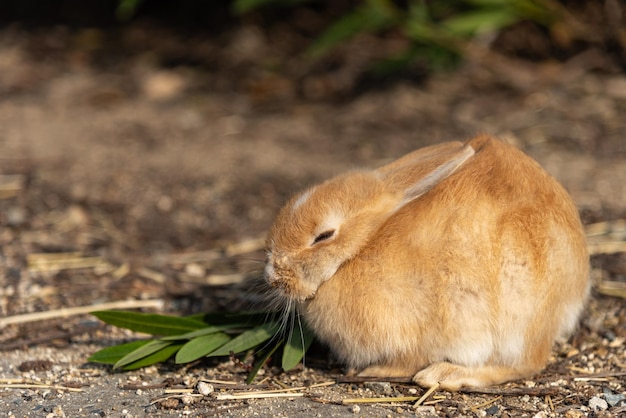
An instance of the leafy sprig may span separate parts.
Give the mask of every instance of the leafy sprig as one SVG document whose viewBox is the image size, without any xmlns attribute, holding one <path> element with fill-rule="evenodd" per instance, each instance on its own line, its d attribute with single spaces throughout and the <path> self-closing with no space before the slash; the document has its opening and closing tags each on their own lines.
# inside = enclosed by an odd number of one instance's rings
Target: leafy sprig
<svg viewBox="0 0 626 418">
<path fill-rule="evenodd" d="M 313 35 L 314 39 L 306 52 L 313 58 L 324 55 L 357 35 L 366 34 L 374 35 L 387 33 L 400 34 L 409 42 L 401 51 L 395 51 L 376 64 L 372 71 L 381 74 L 390 73 L 409 66 L 412 62 L 417 61 L 435 70 L 442 70 L 458 63 L 467 51 L 462 46 L 480 39 L 486 34 L 495 34 L 520 22 L 530 21 L 551 31 L 564 32 L 575 38 L 578 32 L 571 22 L 572 17 L 565 7 L 551 0 L 413 0 L 400 2 L 392 0 L 362 0 L 349 3 L 353 5 L 331 21 L 326 28 Z M 250 13 L 263 13 L 272 9 L 295 9 L 322 2 L 312 0 L 229 0 L 232 16 L 244 16 Z M 137 14 L 140 7 L 147 0 L 117 0 L 116 14 L 120 21 L 127 21 Z"/>
<path fill-rule="evenodd" d="M 267 314 L 257 312 L 233 314 L 213 314 L 182 317 L 126 311 L 97 311 L 91 313 L 101 320 L 111 325 L 141 333 L 152 334 L 154 338 L 126 343 L 99 350 L 90 357 L 89 361 L 113 365 L 113 369 L 132 370 L 163 362 L 173 358 L 176 364 L 189 363 L 205 357 L 214 357 L 245 353 L 254 349 L 256 360 L 248 375 L 247 382 L 251 382 L 266 362 L 278 351 L 282 350 L 281 365 L 284 370 L 291 370 L 301 361 L 314 338 L 312 333 L 298 321 L 294 321 L 294 326 L 289 335 L 283 336 L 280 323 L 273 320 L 267 320 Z"/>
</svg>

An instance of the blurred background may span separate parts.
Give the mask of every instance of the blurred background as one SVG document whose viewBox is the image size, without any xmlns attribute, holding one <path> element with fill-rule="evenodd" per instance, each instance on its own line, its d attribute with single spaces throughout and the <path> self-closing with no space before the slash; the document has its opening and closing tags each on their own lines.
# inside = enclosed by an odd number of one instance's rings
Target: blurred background
<svg viewBox="0 0 626 418">
<path fill-rule="evenodd" d="M 603 234 L 623 227 L 626 211 L 626 1 L 616 0 L 406 0 L 318 1 L 296 0 L 171 1 L 159 0 L 0 0 L 0 316 L 115 300 L 165 298 L 169 311 L 190 312 L 244 308 L 248 302 L 245 277 L 258 276 L 263 264 L 263 236 L 286 197 L 306 186 L 352 168 L 377 166 L 421 146 L 448 140 L 464 140 L 483 131 L 511 141 L 535 158 L 565 185 L 579 206 L 584 222 Z M 594 256 L 595 276 L 613 281 L 626 281 L 626 260 L 622 252 Z M 39 339 L 67 341 L 77 329 L 77 323 L 60 322 L 40 328 Z M 33 328 L 15 328 L 2 333 L 4 348 L 33 344 Z"/>
</svg>

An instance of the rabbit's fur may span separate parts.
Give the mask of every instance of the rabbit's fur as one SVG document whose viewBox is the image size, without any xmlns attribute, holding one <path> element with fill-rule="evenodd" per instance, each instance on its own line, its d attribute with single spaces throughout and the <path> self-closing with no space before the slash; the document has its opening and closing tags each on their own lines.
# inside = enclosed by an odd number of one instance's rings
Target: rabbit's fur
<svg viewBox="0 0 626 418">
<path fill-rule="evenodd" d="M 420 385 L 429 386 L 439 383 L 443 388 L 482 387 L 532 375 L 545 367 L 554 341 L 573 332 L 589 290 L 589 263 L 584 233 L 576 207 L 565 190 L 532 159 L 503 141 L 484 135 L 464 143 L 454 142 L 422 148 L 378 169 L 344 174 L 307 190 L 291 199 L 278 215 L 267 239 L 268 259 L 265 278 L 283 299 L 294 301 L 311 329 L 349 367 L 363 370 L 360 375 L 377 377 L 410 376 Z"/>
</svg>

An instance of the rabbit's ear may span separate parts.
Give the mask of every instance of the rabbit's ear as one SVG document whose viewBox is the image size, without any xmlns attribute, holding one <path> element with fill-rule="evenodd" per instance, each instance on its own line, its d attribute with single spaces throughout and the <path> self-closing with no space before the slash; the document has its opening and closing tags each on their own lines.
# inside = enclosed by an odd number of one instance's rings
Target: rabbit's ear
<svg viewBox="0 0 626 418">
<path fill-rule="evenodd" d="M 463 145 L 456 142 L 456 147 L 449 143 L 442 147 L 441 152 L 435 152 L 425 157 L 421 156 L 416 161 L 400 166 L 395 166 L 391 169 L 384 167 L 380 170 L 382 173 L 389 187 L 399 193 L 403 196 L 397 206 L 398 209 L 407 203 L 417 198 L 430 190 L 453 173 L 475 154 L 475 150 L 469 145 Z"/>
<path fill-rule="evenodd" d="M 434 187 L 440 182 L 447 178 L 461 166 L 471 157 L 474 155 L 475 151 L 470 145 L 467 145 L 462 148 L 461 152 L 453 156 L 448 160 L 438 166 L 424 177 L 420 179 L 413 185 L 406 189 L 404 193 L 404 203 L 415 199 L 422 195 Z"/>
</svg>

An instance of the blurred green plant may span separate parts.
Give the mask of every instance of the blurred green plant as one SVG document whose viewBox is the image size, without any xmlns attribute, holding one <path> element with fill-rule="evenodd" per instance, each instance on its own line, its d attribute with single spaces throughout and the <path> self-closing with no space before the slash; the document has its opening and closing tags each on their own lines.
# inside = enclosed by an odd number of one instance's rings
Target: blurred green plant
<svg viewBox="0 0 626 418">
<path fill-rule="evenodd" d="M 544 26 L 549 26 L 557 20 L 557 15 L 544 3 L 551 0 L 414 0 L 407 2 L 402 6 L 391 0 L 363 0 L 356 8 L 335 22 L 312 43 L 309 53 L 315 57 L 326 53 L 351 37 L 364 33 L 375 34 L 393 30 L 402 34 L 409 40 L 408 47 L 403 51 L 379 63 L 376 70 L 380 72 L 392 72 L 405 67 L 415 60 L 420 59 L 431 67 L 438 70 L 450 67 L 466 55 L 468 44 L 479 37 L 488 34 L 494 34 L 521 21 L 529 20 Z"/>
<path fill-rule="evenodd" d="M 520 21 L 528 20 L 547 26 L 555 22 L 558 17 L 550 0 L 411 0 L 407 2 L 401 2 L 390 0 L 361 0 L 355 8 L 333 23 L 317 38 L 311 49 L 311 53 L 321 53 L 355 35 L 362 33 L 373 33 L 391 29 L 399 30 L 414 41 L 429 44 L 440 44 L 443 38 L 452 38 L 467 39 L 488 32 L 497 32 Z M 296 5 L 307 2 L 306 0 L 234 0 L 234 11 L 240 13 L 248 12 L 265 6 Z"/>
<path fill-rule="evenodd" d="M 104 322 L 118 327 L 159 337 L 126 343 L 102 349 L 90 356 L 89 361 L 113 365 L 113 369 L 132 370 L 163 362 L 173 358 L 176 364 L 189 363 L 205 357 L 233 356 L 254 351 L 255 362 L 248 373 L 247 382 L 251 383 L 261 368 L 278 350 L 282 350 L 281 365 L 285 371 L 292 369 L 301 361 L 314 338 L 312 333 L 295 318 L 289 335 L 285 335 L 284 329 L 278 321 L 267 321 L 268 314 L 262 313 L 214 314 L 181 317 L 125 311 L 99 311 L 91 313 Z"/>
<path fill-rule="evenodd" d="M 242 14 L 254 11 L 264 7 L 296 7 L 306 3 L 310 3 L 314 0 L 232 0 L 232 9 L 235 14 Z"/>
<path fill-rule="evenodd" d="M 353 2 L 354 6 L 332 23 L 315 38 L 307 52 L 310 57 L 315 58 L 325 54 L 355 36 L 361 34 L 381 34 L 387 31 L 403 34 L 409 41 L 407 49 L 389 57 L 386 64 L 381 66 L 380 70 L 401 68 L 419 57 L 435 67 L 447 66 L 465 55 L 467 43 L 486 33 L 496 33 L 521 21 L 532 21 L 547 28 L 562 19 L 561 14 L 563 7 L 553 0 L 361 0 Z M 253 12 L 262 13 L 271 8 L 298 8 L 308 3 L 323 7 L 324 0 L 230 0 L 230 7 L 234 15 L 243 15 Z M 133 16 L 144 0 L 118 0 L 117 16 L 121 20 L 127 20 Z"/>
<path fill-rule="evenodd" d="M 116 18 L 120 21 L 124 22 L 129 20 L 134 17 L 137 11 L 143 0 L 118 0 L 118 4 L 116 10 Z"/>
</svg>

